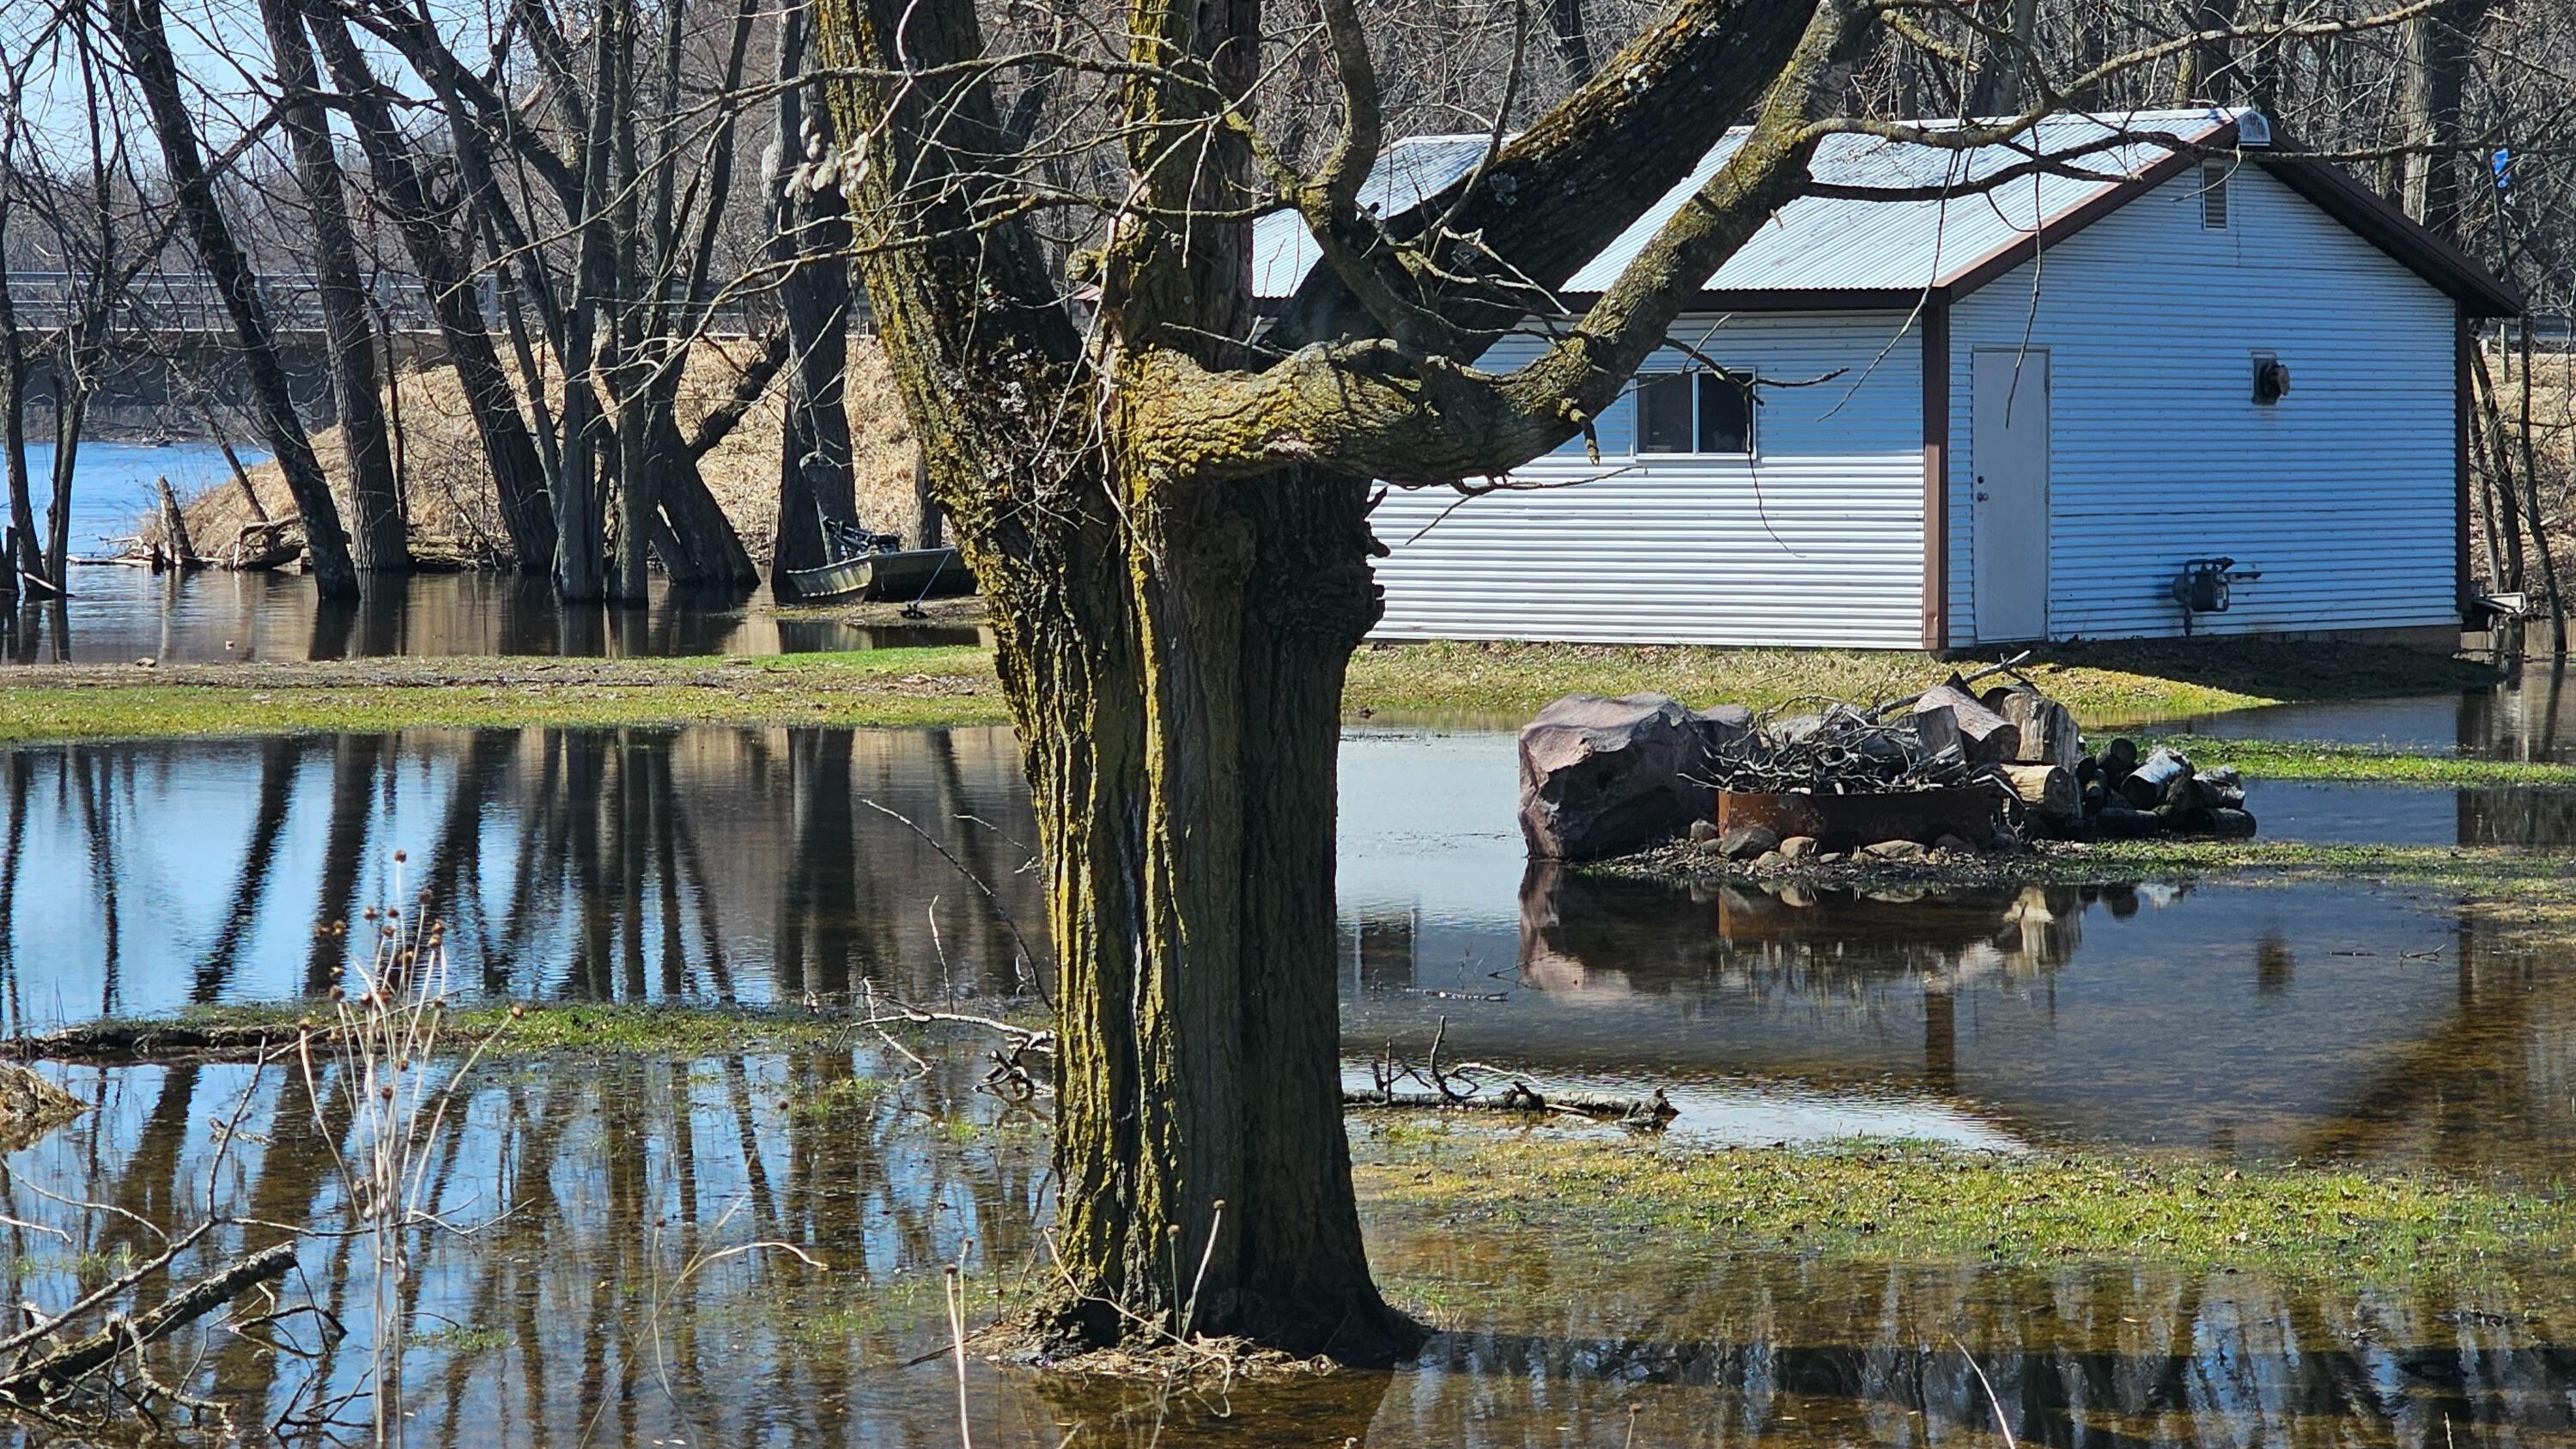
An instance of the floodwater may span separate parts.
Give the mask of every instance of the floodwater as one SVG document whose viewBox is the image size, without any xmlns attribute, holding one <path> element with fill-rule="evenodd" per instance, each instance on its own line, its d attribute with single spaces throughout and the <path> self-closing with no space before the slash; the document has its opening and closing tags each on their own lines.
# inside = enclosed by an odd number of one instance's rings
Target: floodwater
<svg viewBox="0 0 2576 1449">
<path fill-rule="evenodd" d="M 1342 1004 L 1352 1072 L 1384 1046 L 1506 1061 L 1547 1082 L 1670 1087 L 1695 1145 L 1899 1136 L 2009 1152 L 2078 1145 L 2442 1169 L 2545 1188 L 2576 1164 L 2576 966 L 2496 937 L 2431 893 L 2319 884 L 1916 890 L 1818 895 L 1607 880 L 1527 865 L 1515 829 L 1509 736 L 1353 730 L 1342 747 Z M 1028 804 L 1007 730 L 525 730 L 25 747 L 0 756 L 0 1006 L 9 1028 L 320 992 L 349 978 L 349 945 L 326 927 L 385 904 L 446 922 L 458 989 L 527 998 L 838 1004 L 863 982 L 927 1003 L 1019 996 L 1047 956 Z M 1209 1397 L 970 1370 L 966 1413 L 976 1444 L 1999 1444 L 1996 1404 L 2020 1440 L 2052 1445 L 2565 1442 L 2576 1438 L 2576 1306 L 2557 1267 L 2386 1289 L 2130 1266 L 2008 1271 L 1969 1263 L 1844 1264 L 1716 1244 L 1679 1262 L 1517 1228 L 1381 1214 L 1368 1224 L 1380 1275 L 1444 1329 L 1418 1366 Z M 925 1046 L 929 1070 L 874 1048 L 479 1066 L 425 1179 L 456 1235 L 425 1231 L 412 1242 L 403 1402 L 414 1444 L 951 1444 L 960 1432 L 940 1273 L 958 1264 L 978 1318 L 1044 1280 L 1048 1181 L 1043 1120 L 974 1088 L 982 1042 Z M 232 1065 L 55 1072 L 100 1109 L 8 1159 L 0 1180 L 0 1292 L 62 1304 L 138 1250 L 130 1220 L 69 1205 L 90 1198 L 165 1224 L 214 1208 L 256 1221 L 343 1221 L 348 1074 L 325 1061 L 317 1116 L 301 1082 Z M 182 1336 L 161 1362 L 256 1439 L 362 1438 L 376 1280 L 363 1239 L 314 1239 L 257 1342 Z M 2267 835 L 2567 844 L 2558 794 L 2255 784 Z"/>
<path fill-rule="evenodd" d="M 2057 1141 L 2150 1142 L 2262 1155 L 2335 1152 L 2459 1167 L 2509 1141 L 2545 1164 L 2576 1138 L 2576 1103 L 2541 1071 L 2576 970 L 2514 955 L 2428 894 L 2325 883 L 1915 891 L 1849 899 L 1613 881 L 1528 866 L 1516 831 L 1510 737 L 1355 730 L 1344 743 L 1341 867 L 1346 1044 L 1356 1060 L 1386 1047 L 1418 1051 L 1444 1017 L 1452 1050 L 1588 1081 L 1651 1081 L 1686 1093 L 1685 1130 L 1735 1138 L 1907 1135 L 1985 1146 Z M 347 982 L 368 934 L 330 929 L 386 905 L 442 922 L 461 989 L 522 998 L 799 1004 L 848 1000 L 865 983 L 912 1001 L 1022 996 L 1046 971 L 1034 824 L 1008 730 L 692 729 L 498 730 L 24 747 L 0 756 L 0 1013 L 11 1028 L 322 993 Z M 2251 802 L 2273 835 L 2451 841 L 2576 817 L 2565 794 L 2257 784 Z M 2483 1139 L 2450 1119 L 2409 1117 L 2446 1063 L 2490 1100 Z"/>
<path fill-rule="evenodd" d="M 971 625 L 860 626 L 826 618 L 779 616 L 765 592 L 712 595 L 675 590 L 656 577 L 647 607 L 569 606 L 515 574 L 427 572 L 382 584 L 355 604 L 320 600 L 309 578 L 285 573 L 217 571 L 155 575 L 141 568 L 100 566 L 73 571 L 74 598 L 59 604 L 23 603 L 13 614 L 0 610 L 0 660 L 16 663 L 120 663 L 143 658 L 174 664 L 402 657 L 662 657 L 774 654 L 988 643 L 985 632 Z"/>
<path fill-rule="evenodd" d="M 2439 695 L 2285 704 L 2191 719 L 2165 721 L 2147 728 L 2184 728 L 2221 737 L 2383 746 L 2413 751 L 2453 752 L 2475 758 L 2576 763 L 2576 665 L 2566 656 L 2507 661 L 2509 672 L 2501 683 Z"/>
<path fill-rule="evenodd" d="M 396 657 L 527 656 L 594 657 L 758 655 L 984 642 L 984 633 L 969 625 L 869 627 L 775 613 L 766 593 L 675 591 L 657 577 L 645 608 L 566 607 L 542 585 L 503 573 L 423 574 L 378 583 L 355 605 L 320 601 L 309 578 L 296 574 L 207 572 L 161 575 L 130 566 L 90 566 L 72 570 L 69 601 L 0 612 L 0 661 L 117 663 L 146 658 L 172 664 Z M 182 494 L 229 483 L 229 471 L 216 448 L 198 443 L 157 447 L 89 442 L 81 449 L 74 495 L 74 556 L 103 556 L 155 501 L 154 478 L 166 475 Z M 49 470 L 51 449 L 31 449 L 31 469 Z"/>
<path fill-rule="evenodd" d="M 1522 1228 L 1379 1212 L 1367 1222 L 1376 1269 L 1400 1302 L 1436 1291 L 1435 1336 L 1416 1365 L 1215 1394 L 969 1368 L 961 1399 L 945 1316 L 944 1269 L 956 1265 L 976 1323 L 1045 1283 L 1048 1184 L 1042 1120 L 970 1088 L 980 1064 L 964 1044 L 926 1047 L 927 1071 L 876 1048 L 478 1068 L 431 1156 L 422 1202 L 446 1223 L 406 1242 L 412 1281 L 387 1295 L 365 1239 L 315 1238 L 251 1335 L 184 1334 L 154 1354 L 161 1377 L 228 1409 L 247 1440 L 305 1445 L 364 1440 L 371 1351 L 395 1311 L 411 1327 L 401 1395 L 411 1445 L 949 1445 L 1013 1445 L 1251 1445 L 2000 1444 L 1999 1414 L 2022 1442 L 2065 1446 L 2300 1442 L 2557 1444 L 2569 1438 L 2576 1310 L 2545 1271 L 2507 1280 L 2507 1265 L 2401 1289 L 2278 1281 L 2256 1271 L 1821 1262 L 1778 1251 L 1641 1254 Z M 350 1072 L 326 1059 L 313 1077 L 218 1066 L 61 1074 L 100 1110 L 10 1160 L 0 1284 L 21 1298 L 60 1303 L 152 1245 L 127 1219 L 50 1200 L 29 1189 L 71 1187 L 150 1221 L 192 1217 L 203 1203 L 246 1220 L 347 1223 Z M 195 1270 L 262 1238 L 258 1228 L 229 1229 L 183 1261 Z"/>
</svg>

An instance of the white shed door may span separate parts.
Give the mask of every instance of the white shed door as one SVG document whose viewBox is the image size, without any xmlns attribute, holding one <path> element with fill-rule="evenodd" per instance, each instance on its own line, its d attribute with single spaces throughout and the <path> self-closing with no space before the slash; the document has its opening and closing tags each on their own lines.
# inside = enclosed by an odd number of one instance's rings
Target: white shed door
<svg viewBox="0 0 2576 1449">
<path fill-rule="evenodd" d="M 2044 349 L 1977 349 L 1972 355 L 1973 579 L 1977 636 L 1981 642 L 2032 639 L 2046 636 L 2049 586 L 2049 520 L 2050 356 Z"/>
</svg>

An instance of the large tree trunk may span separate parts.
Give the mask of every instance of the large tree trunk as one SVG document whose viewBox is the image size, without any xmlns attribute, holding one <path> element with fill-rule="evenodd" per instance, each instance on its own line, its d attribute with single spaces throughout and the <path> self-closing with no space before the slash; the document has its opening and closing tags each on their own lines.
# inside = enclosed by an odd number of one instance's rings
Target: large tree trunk
<svg viewBox="0 0 2576 1449">
<path fill-rule="evenodd" d="M 551 566 L 555 550 L 555 524 L 542 460 L 519 409 L 517 393 L 499 361 L 464 254 L 443 220 L 450 210 L 435 200 L 372 70 L 337 9 L 324 0 L 305 0 L 304 11 L 316 43 L 339 89 L 378 190 L 421 277 L 483 449 L 517 565 L 530 572 Z"/>
<path fill-rule="evenodd" d="M 58 359 L 55 369 L 52 412 L 55 437 L 51 462 L 44 573 L 59 593 L 67 592 L 72 504 L 77 465 L 90 397 L 89 389 L 74 376 L 77 370 L 68 359 Z"/>
<path fill-rule="evenodd" d="M 374 334 L 343 189 L 343 179 L 319 97 L 319 76 L 294 0 L 260 0 L 260 14 L 271 45 L 280 91 L 279 116 L 292 145 L 300 188 L 305 195 L 336 411 L 351 494 L 355 563 L 362 571 L 406 571 L 410 562 L 386 417 L 375 363 Z"/>
<path fill-rule="evenodd" d="M 594 40 L 595 63 L 577 219 L 578 251 L 576 290 L 565 329 L 562 462 L 555 479 L 554 509 L 559 531 L 553 571 L 560 598 L 586 602 L 603 597 L 606 530 L 598 461 L 602 442 L 614 440 L 602 417 L 598 399 L 596 330 L 603 312 L 613 304 L 616 280 L 609 208 L 613 98 L 618 86 L 616 50 L 604 35 Z"/>
<path fill-rule="evenodd" d="M 2407 22 L 2402 117 L 2405 142 L 2420 149 L 2402 158 L 2402 205 L 2407 214 L 2444 236 L 2459 240 L 2464 224 L 2464 104 L 2472 41 L 2482 26 L 2490 0 L 2461 0 L 2436 8 Z"/>
<path fill-rule="evenodd" d="M 771 588 L 782 600 L 790 597 L 786 571 L 819 566 L 827 560 L 820 517 L 850 519 L 855 510 L 851 436 L 845 404 L 848 311 L 852 300 L 848 206 L 831 168 L 803 164 L 809 151 L 826 158 L 831 134 L 827 110 L 808 116 L 801 91 L 785 84 L 804 70 L 804 14 L 792 8 L 780 20 L 776 76 L 781 85 L 777 123 L 764 174 L 773 223 L 770 250 L 773 263 L 788 267 L 778 289 L 791 356 L 780 457 L 779 505 L 771 562 Z"/>
<path fill-rule="evenodd" d="M 648 437 L 646 465 L 653 470 L 652 496 L 657 506 L 648 521 L 653 552 L 674 586 L 740 590 L 758 583 L 759 573 L 747 547 L 709 488 L 676 418 L 677 374 L 656 381 L 644 413 Z"/>
<path fill-rule="evenodd" d="M 1378 322 L 1320 267 L 1263 343 L 1293 354 L 1256 372 L 1249 356 L 1249 156 L 1208 98 L 1245 93 L 1259 69 L 1257 0 L 1138 0 L 1123 123 L 1133 207 L 1097 256 L 1098 329 L 1079 333 L 1028 229 L 987 223 L 1008 205 L 1009 132 L 974 62 L 985 53 L 972 5 L 956 0 L 820 0 L 817 29 L 840 134 L 876 137 L 848 174 L 861 272 L 938 497 L 994 610 L 998 665 L 1034 787 L 1058 962 L 1057 1253 L 1070 1289 L 1041 1319 L 1062 1346 L 1218 1333 L 1357 1362 L 1388 1362 L 1420 1341 L 1370 1282 L 1340 1111 L 1334 891 L 1335 758 L 1346 660 L 1375 615 L 1364 470 L 1412 445 L 1362 457 L 1271 430 L 1255 401 Z M 1662 340 L 1683 295 L 1797 190 L 1815 141 L 1803 129 L 1842 97 L 1869 12 L 1854 4 L 1773 3 L 1677 6 L 1585 91 L 1516 141 L 1462 205 L 1425 207 L 1500 248 L 1493 273 L 1558 285 L 1694 164 L 1743 105 L 1771 86 L 1760 128 L 1592 313 L 1524 441 L 1477 452 L 1448 477 L 1505 470 L 1564 440 Z M 1385 311 L 1441 309 L 1450 337 L 1404 376 L 1429 391 L 1528 306 L 1526 290 L 1495 289 L 1484 306 L 1456 306 L 1452 279 L 1424 267 Z M 1421 417 L 1420 403 L 1357 401 L 1377 383 L 1359 366 L 1317 380 L 1323 418 Z M 1308 218 L 1340 261 L 1384 246 L 1348 169 L 1331 224 Z M 1376 151 L 1373 118 L 1335 151 L 1363 168 Z M 1338 47 L 1360 26 L 1348 6 L 1331 18 Z M 1772 88 L 1798 49 L 1797 82 Z M 1338 474 L 1296 460 L 1341 459 Z"/>
<path fill-rule="evenodd" d="M 28 357 L 9 291 L 9 273 L 5 255 L 0 255 L 0 467 L 5 467 L 10 534 L 8 555 L 0 560 L 0 568 L 10 571 L 9 593 L 15 595 L 22 574 L 33 589 L 46 579 L 35 521 L 25 428 Z"/>
<path fill-rule="evenodd" d="M 112 0 L 107 14 L 148 110 L 182 220 L 200 259 L 222 298 L 244 357 L 262 429 L 297 504 L 319 592 L 326 598 L 355 599 L 361 590 L 334 498 L 298 416 L 252 271 L 221 212 L 184 101 L 157 0 Z"/>
</svg>

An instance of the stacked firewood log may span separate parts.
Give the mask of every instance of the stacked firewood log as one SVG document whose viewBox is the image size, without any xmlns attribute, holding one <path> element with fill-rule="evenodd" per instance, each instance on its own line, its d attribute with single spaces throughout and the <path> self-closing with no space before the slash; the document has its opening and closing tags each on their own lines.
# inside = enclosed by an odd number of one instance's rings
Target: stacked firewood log
<svg viewBox="0 0 2576 1449">
<path fill-rule="evenodd" d="M 1971 695 L 1963 681 L 1954 680 L 1903 703 L 1927 748 L 1956 748 L 1969 760 L 1982 763 L 2023 803 L 2033 833 L 2074 837 L 2137 838 L 2167 834 L 2253 835 L 2256 823 L 2246 808 L 2243 781 L 2231 766 L 2202 772 L 2181 752 L 2159 747 L 2141 760 L 2136 743 L 2116 737 L 2098 752 L 2087 752 L 2071 712 L 2033 686 L 2021 681 Z"/>
<path fill-rule="evenodd" d="M 2250 835 L 2255 831 L 2241 780 L 2232 768 L 2199 771 L 2185 755 L 2160 747 L 2142 759 L 2134 742 L 2116 738 L 2098 752 L 2088 752 L 2074 717 L 2062 704 L 2020 678 L 1976 693 L 1973 679 L 1954 678 L 1921 694 L 1867 708 L 1834 703 L 1817 712 L 1785 716 L 1713 739 L 1705 760 L 1705 783 L 1730 792 L 1860 795 L 1990 784 L 2012 796 L 2011 824 L 2025 836 L 2135 838 L 2165 834 Z"/>
</svg>

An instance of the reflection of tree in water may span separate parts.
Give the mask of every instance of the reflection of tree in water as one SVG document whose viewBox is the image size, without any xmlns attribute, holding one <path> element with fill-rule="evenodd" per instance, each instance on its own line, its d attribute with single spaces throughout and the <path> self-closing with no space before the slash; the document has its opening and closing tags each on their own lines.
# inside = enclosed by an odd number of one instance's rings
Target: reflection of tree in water
<svg viewBox="0 0 2576 1449">
<path fill-rule="evenodd" d="M 435 1203 L 475 1235 L 419 1234 L 410 1246 L 420 1269 L 414 1303 L 416 1442 L 464 1445 L 558 1442 L 842 1442 L 853 1404 L 945 1335 L 935 1287 L 943 1264 L 962 1262 L 980 1286 L 1036 1260 L 1045 1153 L 1042 1133 L 991 1126 L 1002 1106 L 974 1092 L 973 1051 L 960 1048 L 926 1080 L 905 1084 L 910 1064 L 880 1051 L 720 1057 L 685 1063 L 627 1059 L 533 1072 L 488 1062 L 430 1171 Z M 219 1154 L 218 1131 L 252 1074 L 239 1066 L 132 1072 L 115 1079 L 144 1091 L 139 1110 L 103 1110 L 9 1165 L 7 1291 L 60 1301 L 57 1263 L 147 1237 L 137 1221 L 24 1191 L 93 1198 L 159 1226 L 191 1222 L 207 1201 L 243 1222 L 204 1248 L 208 1259 L 275 1239 L 268 1224 L 341 1222 L 333 1155 L 357 1152 L 345 1073 L 321 1060 L 317 1112 L 297 1072 L 263 1073 L 239 1135 Z M 369 1262 L 341 1236 L 309 1239 L 287 1306 L 310 1294 L 337 1327 L 299 1316 L 273 1328 L 306 1356 L 268 1352 L 252 1338 L 221 1336 L 174 1343 L 155 1361 L 260 1425 L 357 1386 L 364 1371 Z M 791 1242 L 831 1264 L 823 1274 L 773 1252 L 706 1262 L 706 1255 L 762 1239 Z M 26 1223 L 70 1227 L 77 1241 L 57 1254 Z"/>
<path fill-rule="evenodd" d="M 706 730 L 439 731 L 179 745 L 79 746 L 9 752 L 0 843 L 0 988 L 76 1017 L 101 1009 L 161 1010 L 279 991 L 325 992 L 371 944 L 367 908 L 396 905 L 445 924 L 460 977 L 494 991 L 608 999 L 850 992 L 861 975 L 904 997 L 1014 993 L 1029 976 L 1003 911 L 1044 951 L 1039 876 L 1022 868 L 1034 831 L 1005 731 Z M 29 893 L 46 900 L 44 979 L 25 977 Z M 185 839 L 163 827 L 166 789 L 189 791 Z M 947 848 L 956 865 L 909 827 L 857 804 L 879 800 Z M 152 923 L 153 952 L 136 958 L 137 919 Z M 958 874 L 961 865 L 992 887 L 1000 906 Z"/>
<path fill-rule="evenodd" d="M 2559 849 L 2576 846 L 2576 790 L 2519 788 L 2470 788 L 2457 791 L 2458 840 L 2461 845 Z"/>
<path fill-rule="evenodd" d="M 1773 1254 L 1713 1254 L 1705 1262 L 1605 1265 L 1538 1246 L 1487 1287 L 1504 1325 L 1434 1340 L 1434 1376 L 1375 1425 L 1392 1441 L 1514 1445 L 1538 1440 L 1534 1425 L 1571 1425 L 1574 1442 L 1616 1442 L 1631 1402 L 1640 1409 L 1635 1442 L 1998 1443 L 1984 1374 L 2020 1442 L 2063 1446 L 2346 1441 L 2444 1446 L 2453 1420 L 2477 1420 L 2480 1442 L 2553 1441 L 2567 1429 L 2576 1362 L 2544 1322 L 2489 1321 L 2437 1286 L 2398 1294 L 2332 1286 L 2287 1287 L 2254 1275 L 2138 1268 L 2045 1273 L 1977 1266 L 1821 1264 Z"/>
<path fill-rule="evenodd" d="M 2475 1421 L 2481 1445 L 2562 1438 L 2576 1381 L 2564 1306 L 2517 1300 L 2492 1316 L 2475 1286 L 2394 1291 L 2144 1267 L 2036 1271 L 1976 1265 L 1826 1263 L 1757 1250 L 1627 1262 L 1588 1236 L 1507 1235 L 1461 1254 L 1454 1223 L 1383 1225 L 1373 1251 L 1393 1274 L 1470 1285 L 1421 1371 L 1235 1390 L 1220 1427 L 1207 1404 L 1110 1385 L 978 1379 L 978 1439 L 1102 1444 L 1221 1432 L 1232 1442 L 1501 1445 L 1622 1442 L 1636 1404 L 1635 1442 L 1998 1443 L 1972 1352 L 2023 1442 L 2067 1446 L 2368 1440 L 2438 1449 L 2450 1420 Z M 940 1267 L 960 1259 L 979 1286 L 1043 1263 L 1044 1137 L 989 1125 L 1003 1108 L 973 1092 L 973 1051 L 959 1047 L 908 1086 L 909 1064 L 876 1049 L 519 1067 L 490 1061 L 432 1169 L 437 1203 L 476 1236 L 421 1235 L 411 1406 L 417 1444 L 956 1442 L 951 1381 L 902 1364 L 941 1349 Z M 121 1074 L 108 1089 L 137 1092 L 10 1161 L 0 1212 L 76 1230 L 72 1249 L 11 1227 L 0 1290 L 59 1302 L 67 1253 L 108 1249 L 136 1228 L 41 1196 L 92 1197 L 165 1225 L 194 1215 L 246 1068 L 207 1067 Z M 360 1383 L 368 1264 L 342 1240 L 312 1240 L 288 1297 L 330 1309 L 348 1336 L 279 1327 L 308 1357 L 229 1335 L 171 1344 L 157 1362 L 259 1425 Z M 354 1151 L 347 1078 L 322 1061 L 319 1113 L 287 1072 L 268 1071 L 214 1186 L 217 1208 L 258 1223 L 338 1221 L 331 1153 Z M 775 1255 L 747 1255 L 687 1272 L 703 1255 L 764 1238 L 792 1242 L 832 1264 L 820 1274 Z M 209 1259 L 264 1240 L 255 1226 L 207 1249 Z M 1772 1235 L 1749 1224 L 1735 1248 Z"/>
</svg>

